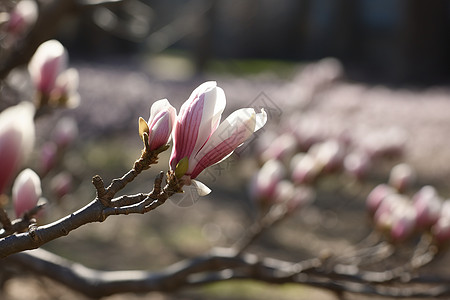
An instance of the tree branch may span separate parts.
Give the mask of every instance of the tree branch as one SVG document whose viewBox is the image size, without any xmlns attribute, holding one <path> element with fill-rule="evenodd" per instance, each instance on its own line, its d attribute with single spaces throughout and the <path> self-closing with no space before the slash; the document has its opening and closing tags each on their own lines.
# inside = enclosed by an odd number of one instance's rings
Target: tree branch
<svg viewBox="0 0 450 300">
<path fill-rule="evenodd" d="M 193 285 L 201 285 L 229 280 L 246 280 L 250 279 L 273 284 L 282 284 L 289 283 L 304 284 L 339 292 L 347 292 L 401 298 L 427 298 L 446 297 L 450 295 L 450 289 L 447 278 L 434 277 L 430 278 L 417 276 L 411 279 L 414 283 L 406 286 L 404 282 L 394 282 L 398 285 L 380 285 L 366 280 L 358 274 L 351 276 L 337 272 L 332 275 L 322 268 L 320 259 L 312 259 L 297 263 L 268 258 L 261 259 L 253 254 L 243 254 L 236 257 L 234 249 L 215 249 L 209 253 L 198 257 L 176 263 L 159 272 L 141 271 L 101 271 L 88 268 L 80 264 L 69 261 L 42 249 L 13 254 L 1 262 L 14 265 L 48 277 L 90 297 L 102 297 L 122 293 L 170 292 Z"/>
<path fill-rule="evenodd" d="M 93 183 L 97 191 L 97 197 L 87 205 L 75 212 L 65 217 L 50 224 L 39 226 L 29 226 L 27 232 L 13 234 L 0 239 L 0 258 L 22 251 L 27 250 L 35 249 L 50 241 L 63 236 L 83 225 L 95 222 L 102 222 L 109 216 L 114 215 L 136 213 L 146 213 L 160 206 L 171 196 L 176 193 L 182 193 L 183 183 L 178 180 L 172 172 L 167 173 L 167 183 L 162 188 L 163 173 L 160 173 L 155 180 L 153 190 L 148 194 L 141 194 L 124 196 L 113 199 L 114 195 L 122 189 L 135 178 L 143 170 L 147 169 L 153 164 L 157 162 L 158 154 L 169 147 L 166 145 L 153 151 L 147 151 L 149 147 L 146 147 L 141 156 L 134 164 L 134 168 L 119 179 L 114 179 L 108 188 L 104 188 L 103 181 L 100 176 L 94 176 Z"/>
</svg>

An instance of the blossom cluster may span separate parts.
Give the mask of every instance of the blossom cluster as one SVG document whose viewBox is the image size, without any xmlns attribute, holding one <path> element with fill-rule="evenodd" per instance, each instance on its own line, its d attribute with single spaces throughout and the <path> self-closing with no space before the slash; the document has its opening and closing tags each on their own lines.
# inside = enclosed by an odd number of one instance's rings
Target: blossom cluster
<svg viewBox="0 0 450 300">
<path fill-rule="evenodd" d="M 377 185 L 368 195 L 366 201 L 367 209 L 377 229 L 386 234 L 393 242 L 400 242 L 412 237 L 417 234 L 428 233 L 439 243 L 444 243 L 450 240 L 450 199 L 444 201 L 442 196 L 438 192 L 435 187 L 428 185 L 423 186 L 417 191 L 411 194 L 412 184 L 416 176 L 415 173 L 409 165 L 405 164 L 400 164 L 393 167 L 390 174 L 388 182 Z"/>
<path fill-rule="evenodd" d="M 198 190 L 200 196 L 209 193 L 209 189 L 195 179 L 205 168 L 218 163 L 232 154 L 234 150 L 245 142 L 253 133 L 261 128 L 267 122 L 267 116 L 263 109 L 259 114 L 252 108 L 243 108 L 234 112 L 221 122 L 221 117 L 226 105 L 226 99 L 224 91 L 213 80 L 202 84 L 194 90 L 181 107 L 178 116 L 174 107 L 165 99 L 157 101 L 152 105 L 148 122 L 141 118 L 139 120 L 139 134 L 144 141 L 144 133 L 148 138 L 149 149 L 154 150 L 165 145 L 173 136 L 173 147 L 169 161 L 170 169 L 186 186 L 194 185 Z"/>
<path fill-rule="evenodd" d="M 258 151 L 261 166 L 250 185 L 250 194 L 252 198 L 264 207 L 285 202 L 290 208 L 301 207 L 313 201 L 316 196 L 316 186 L 320 180 L 328 176 L 343 176 L 350 181 L 363 181 L 378 162 L 393 158 L 397 158 L 402 155 L 406 141 L 406 135 L 399 129 L 393 129 L 381 135 L 376 133 L 369 135 L 364 139 L 357 139 L 349 130 L 331 133 L 326 130 L 320 120 L 305 113 L 295 113 L 284 117 L 280 125 L 274 130 L 266 130 L 259 140 Z"/>
</svg>

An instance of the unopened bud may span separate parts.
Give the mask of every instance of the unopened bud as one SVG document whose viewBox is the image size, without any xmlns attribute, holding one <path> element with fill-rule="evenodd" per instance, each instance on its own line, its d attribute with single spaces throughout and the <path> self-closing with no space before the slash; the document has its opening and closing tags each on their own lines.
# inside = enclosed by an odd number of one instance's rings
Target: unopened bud
<svg viewBox="0 0 450 300">
<path fill-rule="evenodd" d="M 379 184 L 371 191 L 367 197 L 366 201 L 366 205 L 369 212 L 372 215 L 377 211 L 383 201 L 390 195 L 395 194 L 395 190 L 393 189 L 389 186 L 385 184 Z"/>
<path fill-rule="evenodd" d="M 18 175 L 13 185 L 12 196 L 15 213 L 17 217 L 22 217 L 24 213 L 32 209 L 37 205 L 38 201 L 42 194 L 41 186 L 41 182 L 39 176 L 35 172 L 30 169 L 25 169 Z"/>
<path fill-rule="evenodd" d="M 71 192 L 73 181 L 72 175 L 66 172 L 62 172 L 53 177 L 50 184 L 50 187 L 54 195 L 59 199 L 60 199 L 66 195 Z"/>
<path fill-rule="evenodd" d="M 393 187 L 399 191 L 399 192 L 403 192 L 409 188 L 413 183 L 415 181 L 416 175 L 414 171 L 411 166 L 405 163 L 401 163 L 393 167 L 391 170 L 389 178 L 389 185 Z"/>
<path fill-rule="evenodd" d="M 413 197 L 414 207 L 417 213 L 417 222 L 419 226 L 423 228 L 427 228 L 431 226 L 436 223 L 439 217 L 441 209 L 442 204 L 442 200 L 439 196 L 435 188 L 431 186 L 423 186 Z"/>
<path fill-rule="evenodd" d="M 293 183 L 299 184 L 312 183 L 317 177 L 320 173 L 322 169 L 322 165 L 318 163 L 316 159 L 312 156 L 307 154 L 305 155 L 301 154 L 298 156 L 294 156 L 293 159 L 295 162 L 295 166 L 293 166 L 292 177 Z"/>
<path fill-rule="evenodd" d="M 278 183 L 282 180 L 286 173 L 285 168 L 282 163 L 277 160 L 269 160 L 264 164 L 255 176 L 252 181 L 250 187 L 250 193 L 251 197 L 257 201 L 268 202 L 273 203 Z"/>
<path fill-rule="evenodd" d="M 69 146 L 77 138 L 78 134 L 78 127 L 77 123 L 74 118 L 68 117 L 64 117 L 59 120 L 56 124 L 54 129 L 52 135 L 53 140 L 59 148 L 65 148 Z"/>
</svg>

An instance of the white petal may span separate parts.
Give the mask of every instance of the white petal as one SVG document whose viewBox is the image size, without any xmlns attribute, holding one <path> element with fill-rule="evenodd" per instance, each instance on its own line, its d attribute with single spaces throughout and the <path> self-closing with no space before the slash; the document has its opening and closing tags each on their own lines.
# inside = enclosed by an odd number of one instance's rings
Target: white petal
<svg viewBox="0 0 450 300">
<path fill-rule="evenodd" d="M 223 121 L 205 144 L 195 156 L 189 161 L 190 165 L 188 172 L 191 172 L 194 179 L 202 169 L 219 162 L 230 155 L 234 150 L 236 148 L 246 141 L 254 132 L 256 121 L 256 115 L 253 108 L 243 108 L 234 112 Z M 196 166 L 201 163 L 202 168 Z"/>
<path fill-rule="evenodd" d="M 199 181 L 195 180 L 191 180 L 191 185 L 195 187 L 197 192 L 200 197 L 208 195 L 211 191 L 206 185 Z"/>
<path fill-rule="evenodd" d="M 255 112 L 253 108 L 244 108 L 237 110 L 227 117 L 219 126 L 202 149 L 207 151 L 216 146 L 225 140 L 231 137 L 240 131 L 244 131 L 244 135 L 240 136 L 241 141 L 238 145 L 242 143 L 247 139 L 254 133 L 256 124 L 256 116 Z"/>
<path fill-rule="evenodd" d="M 197 140 L 192 152 L 194 156 L 205 143 L 209 138 L 211 134 L 219 125 L 222 113 L 225 108 L 226 104 L 226 99 L 224 91 L 219 87 L 212 85 L 213 82 L 208 82 L 200 86 L 206 85 L 207 89 L 204 93 L 204 100 L 202 116 L 198 132 Z M 191 158 L 190 166 L 195 167 Z M 189 171 L 193 171 L 191 167 Z M 193 155 L 190 157 L 193 158 Z"/>
<path fill-rule="evenodd" d="M 43 43 L 38 47 L 29 64 L 28 65 L 28 69 L 31 76 L 34 82 L 39 82 L 41 78 L 42 74 L 41 73 L 43 65 L 50 61 L 54 61 L 52 63 L 56 69 L 52 71 L 56 72 L 51 76 L 55 76 L 54 81 L 59 73 L 67 68 L 68 60 L 68 56 L 67 51 L 64 47 L 59 41 L 55 40 L 50 40 Z M 49 74 L 46 74 L 47 77 Z"/>
<path fill-rule="evenodd" d="M 183 187 L 184 193 L 179 193 L 175 194 L 170 197 L 171 202 L 180 207 L 189 207 L 195 204 L 200 198 L 202 196 L 208 195 L 211 191 L 207 186 L 200 182 L 195 180 L 192 180 L 190 185 L 186 185 Z"/>
<path fill-rule="evenodd" d="M 257 113 L 256 116 L 256 121 L 255 132 L 262 128 L 266 123 L 267 121 L 267 114 L 264 109 L 265 108 L 262 108 L 260 113 Z"/>
<path fill-rule="evenodd" d="M 153 103 L 150 110 L 150 117 L 148 121 L 148 124 L 151 124 L 154 118 L 159 112 L 171 107 L 171 106 L 168 100 L 166 99 L 162 99 Z"/>
<path fill-rule="evenodd" d="M 64 91 L 69 94 L 75 93 L 78 88 L 79 84 L 79 76 L 78 71 L 74 68 L 70 68 L 60 73 L 58 77 L 56 82 L 56 86 Z"/>
<path fill-rule="evenodd" d="M 191 94 L 188 100 L 188 101 L 195 97 L 200 93 L 209 89 L 210 88 L 216 87 L 217 85 L 216 81 L 207 81 L 198 86 Z"/>
</svg>

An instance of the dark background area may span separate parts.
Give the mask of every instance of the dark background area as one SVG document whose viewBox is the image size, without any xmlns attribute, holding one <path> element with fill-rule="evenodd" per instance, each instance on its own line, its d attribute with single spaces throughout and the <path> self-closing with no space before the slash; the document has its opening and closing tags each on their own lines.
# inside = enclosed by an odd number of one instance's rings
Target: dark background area
<svg viewBox="0 0 450 300">
<path fill-rule="evenodd" d="M 129 0 L 119 5 L 97 8 L 83 12 L 80 18 L 65 21 L 60 35 L 73 57 L 89 58 L 115 54 L 153 54 L 168 50 L 178 50 L 187 51 L 195 63 L 198 72 L 208 69 L 210 61 L 216 59 L 272 59 L 296 62 L 312 61 L 331 56 L 343 62 L 348 77 L 354 80 L 398 85 L 413 84 L 423 85 L 448 83 L 450 72 L 449 46 L 450 2 L 443 0 L 428 1 L 420 0 L 313 0 L 292 0 L 270 1 L 245 0 L 185 1 Z"/>
</svg>

